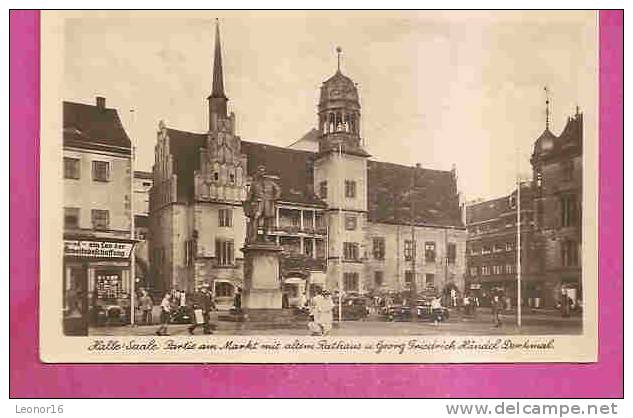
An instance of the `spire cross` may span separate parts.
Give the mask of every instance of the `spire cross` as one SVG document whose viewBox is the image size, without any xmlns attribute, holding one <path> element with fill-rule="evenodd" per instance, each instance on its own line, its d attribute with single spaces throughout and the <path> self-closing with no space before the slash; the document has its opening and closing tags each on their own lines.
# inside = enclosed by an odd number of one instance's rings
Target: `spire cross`
<svg viewBox="0 0 633 418">
<path fill-rule="evenodd" d="M 337 67 L 338 71 L 340 71 L 340 67 L 341 59 L 342 48 L 339 46 L 336 47 L 337 57 Z"/>
<path fill-rule="evenodd" d="M 546 129 L 549 129 L 550 119 L 550 93 L 549 89 L 546 85 L 544 88 L 546 99 Z"/>
</svg>

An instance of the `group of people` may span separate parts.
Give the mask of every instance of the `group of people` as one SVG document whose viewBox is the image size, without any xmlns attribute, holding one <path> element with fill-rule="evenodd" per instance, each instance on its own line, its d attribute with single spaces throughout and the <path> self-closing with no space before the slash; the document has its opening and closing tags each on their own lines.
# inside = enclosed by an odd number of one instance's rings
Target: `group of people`
<svg viewBox="0 0 633 418">
<path fill-rule="evenodd" d="M 191 306 L 193 311 L 192 322 L 188 329 L 189 334 L 193 335 L 194 331 L 201 326 L 204 334 L 212 334 L 212 327 L 210 323 L 210 312 L 216 308 L 213 297 L 208 285 L 203 285 L 198 291 L 193 294 L 193 302 Z M 165 292 L 160 304 L 161 313 L 160 314 L 160 325 L 156 332 L 156 335 L 163 336 L 168 334 L 168 326 L 177 310 L 187 310 L 186 293 L 177 290 Z"/>
</svg>

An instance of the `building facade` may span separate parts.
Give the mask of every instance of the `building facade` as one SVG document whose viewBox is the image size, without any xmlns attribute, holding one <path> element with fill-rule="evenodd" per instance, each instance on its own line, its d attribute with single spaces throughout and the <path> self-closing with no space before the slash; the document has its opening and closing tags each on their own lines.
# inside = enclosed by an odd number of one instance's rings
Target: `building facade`
<svg viewBox="0 0 633 418">
<path fill-rule="evenodd" d="M 542 279 L 538 285 L 544 297 L 552 303 L 558 301 L 563 290 L 573 300 L 577 302 L 582 299 L 582 205 L 583 190 L 582 186 L 583 172 L 583 116 L 577 107 L 575 114 L 567 119 L 566 125 L 559 136 L 552 134 L 548 126 L 535 143 L 531 160 L 534 182 L 534 208 L 538 240 L 537 244 L 542 262 Z"/>
<path fill-rule="evenodd" d="M 582 273 L 581 269 L 582 235 L 582 151 L 583 128 L 582 114 L 577 110 L 575 115 L 569 118 L 561 134 L 557 136 L 550 131 L 548 119 L 544 131 L 535 142 L 531 162 L 533 169 L 533 177 L 531 182 L 523 184 L 521 188 L 521 260 L 522 304 L 535 308 L 556 306 L 563 291 L 577 303 L 582 297 Z M 512 306 L 517 306 L 517 211 L 515 190 L 511 195 L 466 206 L 466 221 L 468 233 L 467 258 L 467 287 L 483 295 L 488 294 L 493 290 L 501 292 L 509 299 Z"/>
<path fill-rule="evenodd" d="M 133 205 L 135 238 L 136 242 L 134 250 L 135 258 L 135 274 L 137 282 L 137 288 L 149 288 L 151 280 L 149 276 L 149 250 L 147 238 L 149 233 L 149 193 L 153 183 L 153 176 L 151 172 L 139 171 L 134 171 L 133 186 Z"/>
<path fill-rule="evenodd" d="M 105 98 L 98 97 L 95 105 L 67 102 L 63 102 L 63 129 L 64 273 L 63 277 L 64 295 L 64 327 L 68 334 L 85 333 L 87 325 L 97 323 L 109 313 L 124 321 L 130 305 L 130 255 L 133 245 L 131 226 L 131 143 L 120 121 L 117 110 L 106 108 Z"/>
<path fill-rule="evenodd" d="M 466 232 L 461 217 L 456 172 L 424 169 L 373 161 L 364 148 L 361 136 L 361 108 L 357 85 L 339 70 L 322 84 L 317 116 L 317 127 L 289 147 L 284 148 L 242 140 L 235 131 L 235 115 L 228 112 L 223 80 L 219 32 L 216 33 L 212 94 L 208 97 L 209 127 L 206 133 L 192 133 L 168 128 L 164 122 L 159 123 L 153 172 L 154 184 L 150 193 L 150 255 L 152 275 L 159 288 L 191 291 L 201 284 L 211 284 L 221 305 L 230 306 L 236 288 L 241 286 L 243 258 L 240 249 L 244 243 L 246 219 L 241 206 L 252 176 L 258 166 L 265 166 L 268 174 L 276 179 L 282 190 L 272 237 L 282 248 L 281 282 L 292 304 L 301 304 L 308 298 L 314 286 L 360 294 L 378 290 L 406 290 L 414 280 L 419 288 L 441 289 L 450 284 L 463 289 Z M 416 243 L 426 251 L 415 251 Z"/>
</svg>

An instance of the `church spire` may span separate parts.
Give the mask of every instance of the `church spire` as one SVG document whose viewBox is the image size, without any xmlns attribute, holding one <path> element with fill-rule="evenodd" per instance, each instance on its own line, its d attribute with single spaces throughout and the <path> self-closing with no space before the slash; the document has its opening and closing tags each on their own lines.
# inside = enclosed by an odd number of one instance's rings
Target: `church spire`
<svg viewBox="0 0 633 418">
<path fill-rule="evenodd" d="M 207 98 L 208 102 L 209 118 L 209 130 L 214 131 L 218 125 L 218 120 L 227 118 L 227 103 L 228 99 L 225 94 L 224 89 L 221 47 L 219 25 L 218 18 L 216 20 L 215 49 L 214 54 L 213 73 L 212 90 L 211 95 Z"/>
<path fill-rule="evenodd" d="M 210 97 L 215 98 L 226 98 L 224 90 L 223 76 L 222 61 L 221 44 L 220 39 L 219 20 L 216 19 L 215 49 L 214 55 L 213 74 L 213 79 L 212 92 Z"/>
</svg>

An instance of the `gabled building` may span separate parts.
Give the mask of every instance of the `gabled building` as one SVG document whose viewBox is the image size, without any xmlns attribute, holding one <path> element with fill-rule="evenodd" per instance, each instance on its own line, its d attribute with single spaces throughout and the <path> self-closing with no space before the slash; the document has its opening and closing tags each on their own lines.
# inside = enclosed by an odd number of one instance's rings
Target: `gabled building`
<svg viewBox="0 0 633 418">
<path fill-rule="evenodd" d="M 463 288 L 465 231 L 461 216 L 456 172 L 422 169 L 370 160 L 360 135 L 361 109 L 358 88 L 340 69 L 322 84 L 316 126 L 305 136 L 286 148 L 242 140 L 235 131 L 235 115 L 228 112 L 224 85 L 219 33 L 216 29 L 212 94 L 208 97 L 209 123 L 208 132 L 194 133 L 171 129 L 163 121 L 159 124 L 153 172 L 154 182 L 150 195 L 150 254 L 152 275 L 158 288 L 192 291 L 201 284 L 210 284 L 221 304 L 230 307 L 235 289 L 242 284 L 242 254 L 239 250 L 244 244 L 246 219 L 241 206 L 252 175 L 261 164 L 279 183 L 282 190 L 273 237 L 283 248 L 281 283 L 292 304 L 304 303 L 314 285 L 348 293 L 365 293 L 376 290 L 406 290 L 415 279 L 419 290 L 426 286 L 440 290 L 447 286 Z M 416 244 L 425 251 L 415 251 Z"/>
<path fill-rule="evenodd" d="M 67 334 L 86 334 L 88 324 L 94 324 L 109 314 L 129 321 L 130 293 L 131 289 L 130 254 L 133 247 L 131 201 L 131 142 L 123 127 L 116 109 L 107 108 L 105 98 L 97 97 L 95 105 L 71 102 L 63 102 L 63 149 L 64 255 L 64 329 Z M 117 312 L 112 311 L 111 307 L 119 307 Z"/>
</svg>

